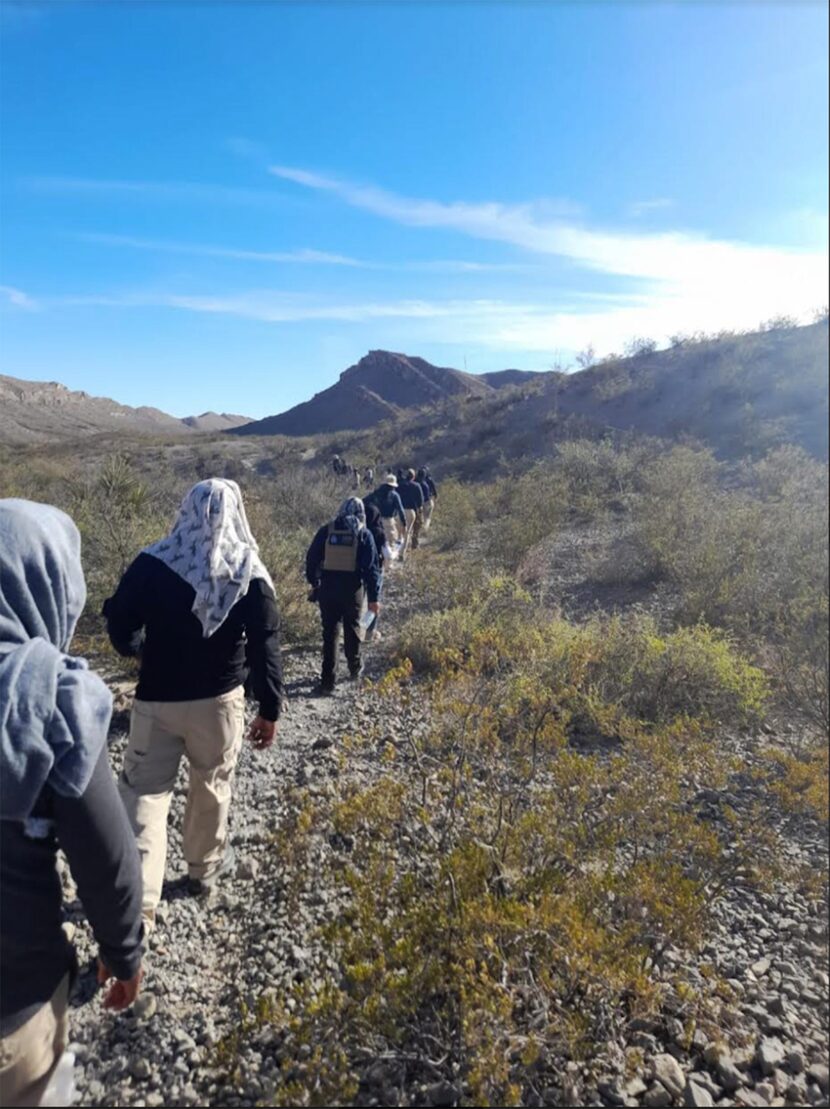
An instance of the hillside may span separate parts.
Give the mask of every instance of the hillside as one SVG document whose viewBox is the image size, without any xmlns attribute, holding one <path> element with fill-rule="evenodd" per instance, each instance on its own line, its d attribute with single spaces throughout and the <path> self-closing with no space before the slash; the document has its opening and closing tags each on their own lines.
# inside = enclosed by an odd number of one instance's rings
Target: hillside
<svg viewBox="0 0 830 1109">
<path fill-rule="evenodd" d="M 236 434 L 307 435 L 372 426 L 403 411 L 425 407 L 457 396 L 485 396 L 493 392 L 493 386 L 473 375 L 449 368 L 435 366 L 421 358 L 375 349 L 342 373 L 337 383 L 305 402 L 283 413 L 250 423 L 234 430 Z"/>
<path fill-rule="evenodd" d="M 550 456 L 562 440 L 576 436 L 598 437 L 636 434 L 672 441 L 693 438 L 711 447 L 720 457 L 733 459 L 791 442 L 823 460 L 828 454 L 828 331 L 826 321 L 813 325 L 689 341 L 665 350 L 606 361 L 579 372 L 541 374 L 530 382 L 479 395 L 454 397 L 427 413 L 406 412 L 368 432 L 342 433 L 322 444 L 322 454 L 334 448 L 357 460 L 381 458 L 390 462 L 425 461 L 466 477 L 485 478 L 500 470 L 521 468 L 535 459 Z M 423 444 L 429 441 L 428 458 L 424 458 Z"/>
<path fill-rule="evenodd" d="M 224 431 L 246 421 L 247 417 L 208 412 L 196 417 L 177 418 L 153 407 L 142 406 L 136 408 L 121 404 L 109 398 L 92 396 L 82 391 L 74 391 L 57 382 L 36 382 L 0 375 L 0 442 L 11 445 L 37 444 L 107 434 L 148 435 L 180 435 L 198 431 Z"/>
<path fill-rule="evenodd" d="M 252 422 L 252 418 L 236 414 L 220 413 L 209 411 L 199 415 L 182 418 L 181 423 L 197 431 L 208 431 L 212 432 L 229 430 Z"/>
</svg>

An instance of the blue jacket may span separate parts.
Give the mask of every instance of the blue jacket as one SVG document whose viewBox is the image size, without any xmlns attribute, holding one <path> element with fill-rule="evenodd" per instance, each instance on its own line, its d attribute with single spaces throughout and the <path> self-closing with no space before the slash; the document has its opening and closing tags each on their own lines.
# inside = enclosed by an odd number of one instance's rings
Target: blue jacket
<svg viewBox="0 0 830 1109">
<path fill-rule="evenodd" d="M 399 488 L 400 499 L 405 509 L 417 510 L 424 506 L 424 494 L 420 484 L 414 480 L 405 480 Z"/>
<path fill-rule="evenodd" d="M 390 518 L 397 517 L 405 527 L 406 521 L 400 496 L 394 487 L 384 483 L 376 490 L 364 499 L 364 503 L 374 503 L 378 508 L 383 518 Z"/>
</svg>

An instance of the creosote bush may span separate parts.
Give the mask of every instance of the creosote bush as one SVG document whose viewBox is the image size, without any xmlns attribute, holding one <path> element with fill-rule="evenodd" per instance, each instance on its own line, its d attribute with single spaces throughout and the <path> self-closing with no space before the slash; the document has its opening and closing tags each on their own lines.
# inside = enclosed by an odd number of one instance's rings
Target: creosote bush
<svg viewBox="0 0 830 1109">
<path fill-rule="evenodd" d="M 668 946 L 695 947 L 704 940 L 711 905 L 733 883 L 774 878 L 764 821 L 729 813 L 722 828 L 697 819 L 697 782 L 726 787 L 732 768 L 715 741 L 708 697 L 695 707 L 683 687 L 690 668 L 653 662 L 688 649 L 684 641 L 642 643 L 655 659 L 631 663 L 635 678 L 656 664 L 661 691 L 623 708 L 613 700 L 617 686 L 590 680 L 602 671 L 601 642 L 616 632 L 598 628 L 503 626 L 499 617 L 460 643 L 442 648 L 445 665 L 426 688 L 405 659 L 377 687 L 399 709 L 429 697 L 429 727 L 383 742 L 384 772 L 370 785 L 354 785 L 319 818 L 349 851 L 331 856 L 332 880 L 348 894 L 340 918 L 323 928 L 323 946 L 339 968 L 319 990 L 303 984 L 293 994 L 293 1012 L 277 1004 L 258 1021 L 276 1027 L 292 1063 L 276 1086 L 275 1104 L 321 1105 L 358 1097 L 370 1061 L 383 1060 L 392 1087 L 445 1082 L 459 1105 L 516 1105 L 563 1099 L 562 1077 L 567 1060 L 585 1060 L 628 1019 L 655 1014 L 670 996 L 686 1017 L 688 1037 L 718 1011 L 715 993 L 654 975 Z M 749 702 L 758 693 L 756 678 L 716 639 L 714 670 L 725 667 L 729 679 L 714 682 L 718 697 L 734 685 Z M 623 740 L 613 751 L 591 753 L 569 743 L 576 716 Z M 706 628 L 692 651 L 710 652 L 710 632 Z"/>
</svg>

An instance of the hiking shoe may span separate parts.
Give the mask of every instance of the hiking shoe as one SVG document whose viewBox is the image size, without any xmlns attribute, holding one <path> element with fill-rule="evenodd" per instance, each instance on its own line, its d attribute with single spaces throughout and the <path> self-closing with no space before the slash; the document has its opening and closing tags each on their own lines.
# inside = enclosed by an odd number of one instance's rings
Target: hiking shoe
<svg viewBox="0 0 830 1109">
<path fill-rule="evenodd" d="M 221 864 L 214 872 L 203 878 L 189 878 L 187 888 L 191 896 L 206 898 L 214 892 L 221 879 L 232 876 L 236 869 L 236 858 L 234 848 L 228 844 Z"/>
<path fill-rule="evenodd" d="M 335 686 L 334 682 L 323 682 L 321 681 L 315 690 L 316 695 L 325 697 L 328 696 L 332 696 L 335 692 Z"/>
<path fill-rule="evenodd" d="M 357 681 L 362 675 L 364 671 L 364 665 L 362 662 L 355 668 L 349 667 L 349 681 Z"/>
</svg>

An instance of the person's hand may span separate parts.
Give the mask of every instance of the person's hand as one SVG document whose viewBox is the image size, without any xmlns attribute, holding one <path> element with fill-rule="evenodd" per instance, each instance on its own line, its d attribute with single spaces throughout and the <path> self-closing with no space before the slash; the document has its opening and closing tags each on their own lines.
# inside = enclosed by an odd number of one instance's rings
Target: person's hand
<svg viewBox="0 0 830 1109">
<path fill-rule="evenodd" d="M 256 750 L 261 750 L 267 748 L 274 742 L 276 735 L 276 722 L 267 720 L 258 715 L 252 723 L 248 732 L 248 738 Z"/>
<path fill-rule="evenodd" d="M 381 606 L 379 602 L 375 601 L 376 602 L 368 602 L 368 610 L 372 612 L 377 616 L 380 612 Z"/>
<path fill-rule="evenodd" d="M 140 989 L 140 985 L 145 971 L 140 968 L 130 980 L 115 980 L 105 995 L 103 1004 L 105 1009 L 109 1009 L 117 1012 L 122 1011 L 132 1005 L 138 996 Z M 98 958 L 97 980 L 99 985 L 103 985 L 112 978 L 112 973 L 100 957 Z"/>
</svg>

